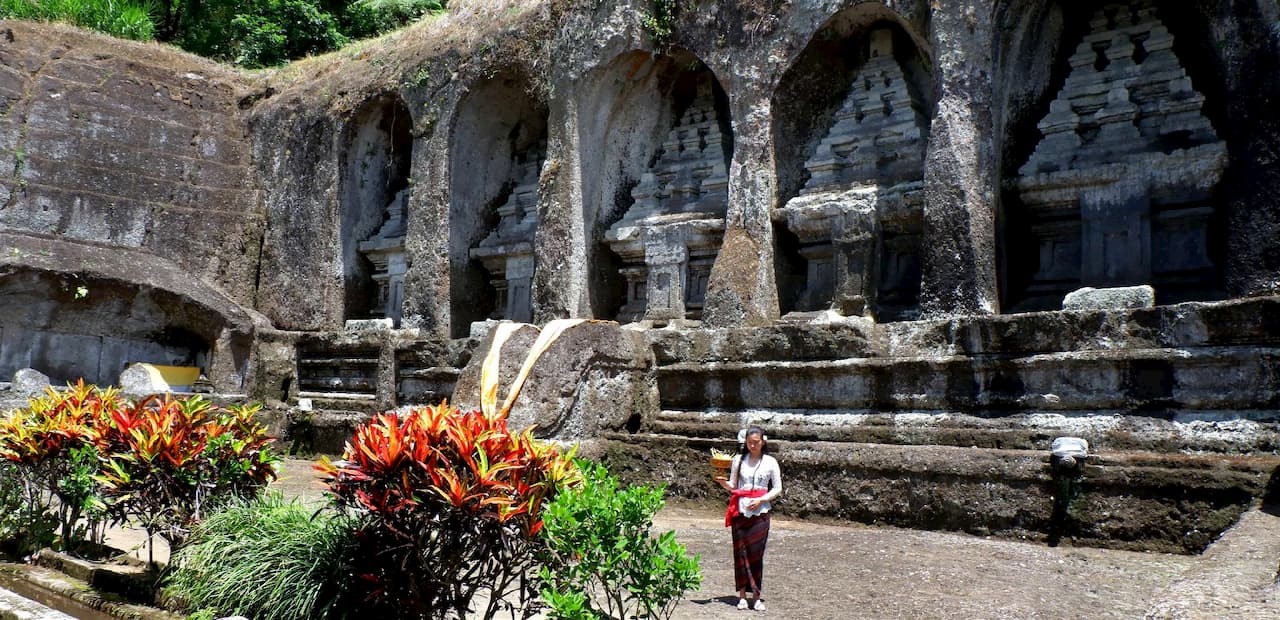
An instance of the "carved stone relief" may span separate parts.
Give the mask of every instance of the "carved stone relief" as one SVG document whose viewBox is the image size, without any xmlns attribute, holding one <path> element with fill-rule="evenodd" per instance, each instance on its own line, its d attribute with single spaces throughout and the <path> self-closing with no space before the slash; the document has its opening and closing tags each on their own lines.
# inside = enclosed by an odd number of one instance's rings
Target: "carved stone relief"
<svg viewBox="0 0 1280 620">
<path fill-rule="evenodd" d="M 372 237 L 359 243 L 358 249 L 374 266 L 372 278 L 376 286 L 377 298 L 370 311 L 373 318 L 389 318 L 398 326 L 401 316 L 403 301 L 404 277 L 408 267 L 405 245 L 407 203 L 410 191 L 406 188 L 399 191 L 386 206 L 384 223 Z"/>
<path fill-rule="evenodd" d="M 627 281 L 625 303 L 619 312 L 618 321 L 689 319 L 700 319 L 711 267 L 722 242 L 728 191 L 728 180 L 725 159 L 725 135 L 714 104 L 711 76 L 707 73 L 698 84 L 696 97 L 666 136 L 655 162 L 632 191 L 634 202 L 623 217 L 606 232 L 606 243 L 623 261 L 622 273 Z"/>
<path fill-rule="evenodd" d="M 919 243 L 922 218 L 922 182 L 926 127 L 923 102 L 911 91 L 901 66 L 893 54 L 893 32 L 885 27 L 870 31 L 868 60 L 857 73 L 833 125 L 804 165 L 810 177 L 800 194 L 775 213 L 775 220 L 784 224 L 800 241 L 799 253 L 806 263 L 805 286 L 795 307 L 799 312 L 832 309 L 846 315 L 874 315 L 882 313 L 899 319 L 917 315 L 920 274 Z"/>
<path fill-rule="evenodd" d="M 1029 297 L 1058 297 L 1080 286 L 1106 287 L 1156 283 L 1191 284 L 1212 278 L 1207 235 L 1211 195 L 1227 164 L 1227 149 L 1201 111 L 1204 103 L 1173 52 L 1173 39 L 1148 0 L 1105 5 L 1091 18 L 1091 29 L 1070 58 L 1071 72 L 1038 127 L 1044 137 L 1019 173 L 1017 187 L 1030 216 L 1030 228 L 1039 246 L 1039 267 L 1028 288 Z"/>
<path fill-rule="evenodd" d="M 497 293 L 497 301 L 491 318 L 528 322 L 532 322 L 531 284 L 534 273 L 534 237 L 538 222 L 537 208 L 539 176 L 542 168 L 545 145 L 539 145 L 517 158 L 515 165 L 516 184 L 505 203 L 498 208 L 499 222 L 496 228 L 475 247 L 470 250 L 471 257 L 480 261 L 492 277 L 490 281 Z"/>
</svg>

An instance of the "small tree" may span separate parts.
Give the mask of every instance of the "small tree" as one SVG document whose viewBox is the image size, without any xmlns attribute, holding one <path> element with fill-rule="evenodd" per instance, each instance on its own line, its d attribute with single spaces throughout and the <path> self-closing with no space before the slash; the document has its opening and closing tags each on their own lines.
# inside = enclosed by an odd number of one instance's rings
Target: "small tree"
<svg viewBox="0 0 1280 620">
<path fill-rule="evenodd" d="M 575 478 L 573 462 L 551 445 L 534 439 L 531 432 L 510 433 L 505 416 L 452 410 L 444 404 L 412 410 L 405 414 L 384 413 L 358 429 L 345 449 L 342 461 L 318 465 L 340 507 L 355 512 L 362 520 L 357 536 L 362 548 L 359 576 L 371 586 L 370 601 L 380 612 L 404 618 L 470 617 L 477 594 L 488 594 L 488 606 L 480 613 L 491 619 L 514 597 L 522 604 L 536 598 L 536 589 L 531 579 L 541 542 L 536 536 L 542 527 L 542 508 L 559 486 Z"/>
<path fill-rule="evenodd" d="M 583 484 L 563 490 L 544 510 L 545 525 L 542 536 L 547 541 L 552 557 L 539 573 L 543 582 L 542 595 L 552 609 L 551 617 L 569 620 L 583 620 L 591 618 L 668 618 L 683 595 L 701 584 L 697 556 L 690 557 L 671 530 L 655 538 L 651 534 L 654 516 L 663 504 L 663 489 L 640 486 L 619 487 L 617 479 L 609 475 L 605 466 L 579 462 L 584 475 Z"/>
<path fill-rule="evenodd" d="M 0 458 L 10 463 L 31 509 L 51 516 L 56 522 L 60 537 L 55 543 L 65 549 L 74 549 L 87 539 L 101 543 L 101 516 L 98 489 L 94 477 L 98 471 L 99 455 L 96 445 L 109 416 L 123 401 L 115 389 L 102 390 L 81 380 L 61 391 L 49 387 L 42 396 L 30 399 L 28 406 L 11 412 L 0 421 Z M 46 538 L 38 531 L 28 532 L 34 542 Z M 33 518 L 23 520 L 34 527 L 45 520 Z M 87 516 L 87 525 L 80 521 Z"/>
<path fill-rule="evenodd" d="M 179 400 L 169 395 L 155 395 L 110 412 L 109 421 L 101 432 L 98 443 L 104 458 L 101 472 L 96 479 L 102 485 L 103 507 L 116 522 L 134 521 L 142 525 L 149 537 L 160 534 L 175 548 L 181 546 L 191 526 L 229 498 L 252 496 L 275 477 L 277 458 L 268 445 L 272 440 L 254 417 L 258 407 L 217 408 L 198 395 Z"/>
</svg>

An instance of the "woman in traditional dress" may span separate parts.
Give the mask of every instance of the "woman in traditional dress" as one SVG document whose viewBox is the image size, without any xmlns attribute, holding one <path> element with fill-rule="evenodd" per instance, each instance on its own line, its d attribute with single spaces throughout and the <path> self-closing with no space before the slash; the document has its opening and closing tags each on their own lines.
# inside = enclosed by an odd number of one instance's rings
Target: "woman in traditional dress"
<svg viewBox="0 0 1280 620">
<path fill-rule="evenodd" d="M 765 603 L 761 598 L 763 571 L 763 560 L 769 532 L 771 501 L 781 493 L 782 485 L 780 469 L 776 459 L 768 455 L 767 437 L 760 428 L 754 426 L 746 429 L 740 454 L 734 458 L 728 479 L 719 481 L 722 487 L 731 492 L 725 525 L 731 528 L 735 571 L 735 583 L 739 596 L 738 609 L 766 610 Z M 752 594 L 749 602 L 747 596 L 748 590 Z"/>
</svg>

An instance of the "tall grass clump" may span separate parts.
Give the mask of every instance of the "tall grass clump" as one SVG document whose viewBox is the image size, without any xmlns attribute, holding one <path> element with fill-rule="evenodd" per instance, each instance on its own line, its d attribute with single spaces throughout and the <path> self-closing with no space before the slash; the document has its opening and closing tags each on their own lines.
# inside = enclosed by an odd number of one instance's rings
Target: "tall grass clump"
<svg viewBox="0 0 1280 620">
<path fill-rule="evenodd" d="M 353 540 L 352 520 L 329 510 L 314 511 L 293 500 L 286 500 L 278 493 L 269 493 L 260 497 L 236 502 L 210 516 L 193 530 L 189 543 L 174 556 L 164 582 L 164 594 L 174 603 L 191 611 L 214 611 L 216 617 L 238 615 L 259 620 L 292 620 L 336 616 L 347 578 L 342 575 Z"/>
<path fill-rule="evenodd" d="M 22 19 L 36 21 L 63 21 L 80 27 L 105 33 L 116 37 L 137 40 L 153 40 L 155 33 L 154 24 L 150 16 L 151 4 L 145 1 L 129 0 L 0 0 L 0 18 Z"/>
</svg>

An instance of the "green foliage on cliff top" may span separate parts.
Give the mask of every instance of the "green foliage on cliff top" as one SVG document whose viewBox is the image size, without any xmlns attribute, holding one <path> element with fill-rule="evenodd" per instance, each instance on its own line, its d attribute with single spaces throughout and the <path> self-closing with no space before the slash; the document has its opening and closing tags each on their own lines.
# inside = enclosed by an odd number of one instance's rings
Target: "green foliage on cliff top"
<svg viewBox="0 0 1280 620">
<path fill-rule="evenodd" d="M 0 0 L 0 17 L 41 21 L 64 21 L 80 27 L 134 40 L 156 40 L 172 43 L 189 52 L 250 68 L 278 65 L 291 60 L 336 49 L 355 39 L 373 36 L 405 26 L 423 16 L 445 10 L 448 0 Z"/>
<path fill-rule="evenodd" d="M 148 11 L 148 3 L 144 1 L 118 0 L 0 0 L 0 18 L 7 18 L 37 21 L 64 21 L 80 27 L 101 32 L 125 39 L 150 40 L 155 37 L 155 28 Z"/>
</svg>

